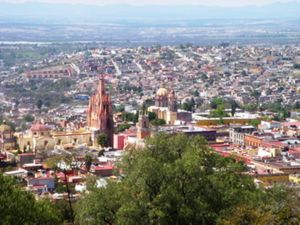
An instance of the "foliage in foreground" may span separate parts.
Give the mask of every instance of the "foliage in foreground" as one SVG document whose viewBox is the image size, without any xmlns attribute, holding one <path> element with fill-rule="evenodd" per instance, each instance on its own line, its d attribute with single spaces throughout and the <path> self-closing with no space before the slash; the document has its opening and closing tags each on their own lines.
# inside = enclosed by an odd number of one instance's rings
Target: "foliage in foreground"
<svg viewBox="0 0 300 225">
<path fill-rule="evenodd" d="M 9 177 L 6 177 L 0 174 L 0 225 L 8 225 L 12 224 L 17 225 L 45 225 L 62 224 L 62 219 L 59 211 L 47 200 L 36 200 L 32 194 L 22 190 L 15 180 Z"/>
<path fill-rule="evenodd" d="M 98 225 L 139 225 L 143 224 L 180 225 L 212 225 L 217 224 L 221 225 L 254 224 L 264 225 L 279 224 L 299 224 L 299 214 L 295 209 L 294 205 L 288 201 L 290 194 L 281 188 L 273 189 L 269 191 L 257 189 L 250 177 L 241 175 L 245 168 L 243 164 L 237 163 L 232 158 L 223 158 L 210 150 L 203 138 L 194 138 L 190 139 L 183 135 L 171 136 L 160 134 L 154 138 L 149 139 L 144 150 L 133 150 L 128 153 L 120 165 L 125 178 L 120 182 L 109 182 L 106 188 L 91 188 L 84 198 L 78 202 L 76 209 L 76 218 L 77 224 Z"/>
</svg>

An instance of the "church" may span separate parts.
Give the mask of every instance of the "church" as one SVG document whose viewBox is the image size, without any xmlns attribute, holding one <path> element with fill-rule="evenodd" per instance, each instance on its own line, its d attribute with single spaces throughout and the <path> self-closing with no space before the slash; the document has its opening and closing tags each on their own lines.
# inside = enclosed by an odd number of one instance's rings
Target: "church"
<svg viewBox="0 0 300 225">
<path fill-rule="evenodd" d="M 150 106 L 147 110 L 156 114 L 157 118 L 165 120 L 167 125 L 173 125 L 178 121 L 182 121 L 187 122 L 191 121 L 192 117 L 192 113 L 180 110 L 180 112 L 178 109 L 177 98 L 174 90 L 169 91 L 169 90 L 163 87 L 162 87 L 157 90 L 155 98 L 155 106 Z"/>
<path fill-rule="evenodd" d="M 16 134 L 18 145 L 21 151 L 37 151 L 50 150 L 57 146 L 62 146 L 65 148 L 75 147 L 77 145 L 97 146 L 97 139 L 98 135 L 103 134 L 107 135 L 108 146 L 113 146 L 113 139 L 114 127 L 113 118 L 112 103 L 110 95 L 106 94 L 105 87 L 105 83 L 103 79 L 100 79 L 95 93 L 91 96 L 87 110 L 87 126 L 79 128 L 80 129 L 58 131 L 57 129 L 53 128 L 42 122 L 38 122 L 32 125 L 32 126 L 27 132 L 23 132 Z M 2 137 L 6 137 L 8 132 L 5 129 L 5 136 L 1 134 L 2 129 L 0 129 L 0 142 Z M 3 146 L 9 146 L 7 139 Z"/>
<path fill-rule="evenodd" d="M 92 133 L 92 138 L 94 142 L 95 142 L 97 135 L 101 134 L 102 133 L 107 135 L 108 145 L 109 146 L 113 146 L 114 123 L 113 122 L 113 113 L 111 97 L 110 95 L 106 94 L 105 87 L 105 83 L 103 79 L 100 79 L 96 92 L 92 95 L 90 99 L 89 104 L 87 111 L 87 125 Z"/>
</svg>

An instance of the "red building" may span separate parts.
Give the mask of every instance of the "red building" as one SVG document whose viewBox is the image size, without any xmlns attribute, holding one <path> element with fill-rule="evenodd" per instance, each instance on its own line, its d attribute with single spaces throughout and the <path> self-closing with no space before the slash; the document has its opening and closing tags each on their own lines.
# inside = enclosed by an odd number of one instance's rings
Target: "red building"
<svg viewBox="0 0 300 225">
<path fill-rule="evenodd" d="M 91 96 L 87 112 L 87 121 L 88 127 L 92 130 L 96 132 L 99 131 L 99 133 L 104 133 L 107 135 L 108 141 L 109 146 L 113 146 L 113 131 L 114 127 L 113 122 L 113 115 L 112 104 L 110 95 L 106 94 L 104 80 L 100 79 L 97 89 L 94 95 Z"/>
</svg>

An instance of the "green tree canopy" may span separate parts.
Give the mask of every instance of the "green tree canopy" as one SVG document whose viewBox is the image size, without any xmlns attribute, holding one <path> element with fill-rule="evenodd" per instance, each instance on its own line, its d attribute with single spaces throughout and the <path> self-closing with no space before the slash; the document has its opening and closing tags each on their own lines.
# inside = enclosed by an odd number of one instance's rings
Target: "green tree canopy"
<svg viewBox="0 0 300 225">
<path fill-rule="evenodd" d="M 40 110 L 41 109 L 43 105 L 43 102 L 40 98 L 37 102 L 37 108 Z"/>
<path fill-rule="evenodd" d="M 0 224 L 9 225 L 9 224 L 20 225 L 36 225 L 38 224 L 45 225 L 62 224 L 62 217 L 60 213 L 56 207 L 47 200 L 38 200 L 37 202 L 32 194 L 21 189 L 21 187 L 15 182 L 13 178 L 2 176 L 4 175 L 0 174 Z"/>
<path fill-rule="evenodd" d="M 245 170 L 245 166 L 231 158 L 223 158 L 210 149 L 203 137 L 189 138 L 183 135 L 172 136 L 161 133 L 155 137 L 148 139 L 144 149 L 134 149 L 128 152 L 122 160 L 120 166 L 124 178 L 121 182 L 111 181 L 105 188 L 93 188 L 77 203 L 76 216 L 78 224 L 97 225 L 105 225 L 109 224 L 120 225 L 150 224 L 173 225 L 194 225 L 205 224 L 210 225 L 221 224 L 257 224 L 261 225 L 274 224 L 285 224 L 279 221 L 288 222 L 299 218 L 297 211 L 288 206 L 286 198 L 281 188 L 275 195 L 273 190 L 262 190 L 256 187 L 251 177 L 241 174 Z M 241 222 L 249 215 L 250 219 L 247 223 Z M 286 217 L 285 212 L 289 213 Z"/>
<path fill-rule="evenodd" d="M 23 116 L 23 120 L 26 122 L 33 122 L 35 118 L 34 117 L 34 116 L 30 114 L 27 114 Z"/>
<path fill-rule="evenodd" d="M 225 112 L 225 109 L 223 103 L 222 105 L 218 105 L 217 108 L 217 109 L 211 111 L 210 113 L 210 117 L 219 117 L 221 118 L 230 116 Z"/>
<path fill-rule="evenodd" d="M 260 120 L 256 119 L 252 120 L 251 120 L 249 124 L 250 125 L 255 126 L 253 127 L 258 127 L 258 125 L 262 122 Z"/>
<path fill-rule="evenodd" d="M 211 100 L 210 105 L 212 109 L 217 109 L 219 105 L 220 106 L 224 106 L 224 101 L 223 99 L 218 97 L 215 97 Z"/>
<path fill-rule="evenodd" d="M 103 133 L 101 134 L 97 137 L 97 143 L 102 147 L 107 147 L 108 145 L 108 138 L 106 134 Z"/>
<path fill-rule="evenodd" d="M 92 167 L 93 157 L 89 155 L 85 155 L 85 164 L 87 171 L 90 171 L 91 165 Z"/>
<path fill-rule="evenodd" d="M 228 102 L 230 103 L 231 111 L 231 116 L 234 116 L 236 112 L 236 110 L 239 106 L 237 102 L 234 100 L 232 99 Z"/>
<path fill-rule="evenodd" d="M 159 119 L 157 118 L 153 120 L 152 119 L 151 124 L 154 126 L 162 126 L 166 124 L 166 121 L 163 119 Z"/>
<path fill-rule="evenodd" d="M 195 97 L 199 97 L 200 94 L 198 90 L 194 90 L 193 93 L 194 98 Z"/>
<path fill-rule="evenodd" d="M 122 115 L 122 120 L 126 122 L 132 122 L 136 123 L 138 120 L 138 114 L 131 113 L 127 112 L 123 112 Z"/>
<path fill-rule="evenodd" d="M 127 123 L 118 125 L 117 130 L 116 129 L 117 133 L 119 133 L 123 132 L 131 127 L 131 125 L 129 124 L 125 124 Z"/>
<path fill-rule="evenodd" d="M 157 115 L 153 112 L 148 112 L 148 117 L 150 122 L 156 119 L 157 119 Z"/>
<path fill-rule="evenodd" d="M 196 103 L 195 105 L 195 101 L 194 98 L 191 98 L 191 99 L 184 102 L 181 106 L 182 109 L 186 111 L 190 111 L 190 112 L 194 110 Z"/>
</svg>

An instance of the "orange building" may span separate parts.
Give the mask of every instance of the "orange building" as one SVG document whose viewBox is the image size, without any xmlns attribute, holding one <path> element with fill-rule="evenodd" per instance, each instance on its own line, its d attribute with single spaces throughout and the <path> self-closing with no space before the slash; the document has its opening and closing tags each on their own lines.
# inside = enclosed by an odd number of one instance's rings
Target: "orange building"
<svg viewBox="0 0 300 225">
<path fill-rule="evenodd" d="M 105 89 L 104 80 L 100 79 L 97 89 L 96 93 L 95 94 L 91 96 L 87 112 L 87 123 L 89 128 L 96 133 L 104 133 L 107 135 L 108 141 L 109 146 L 113 146 L 113 131 L 114 127 L 113 120 L 113 115 L 112 104 L 110 95 L 106 94 Z"/>
<path fill-rule="evenodd" d="M 256 136 L 251 134 L 246 134 L 244 138 L 244 142 L 246 146 L 258 147 L 262 146 L 263 138 L 263 137 Z"/>
</svg>

